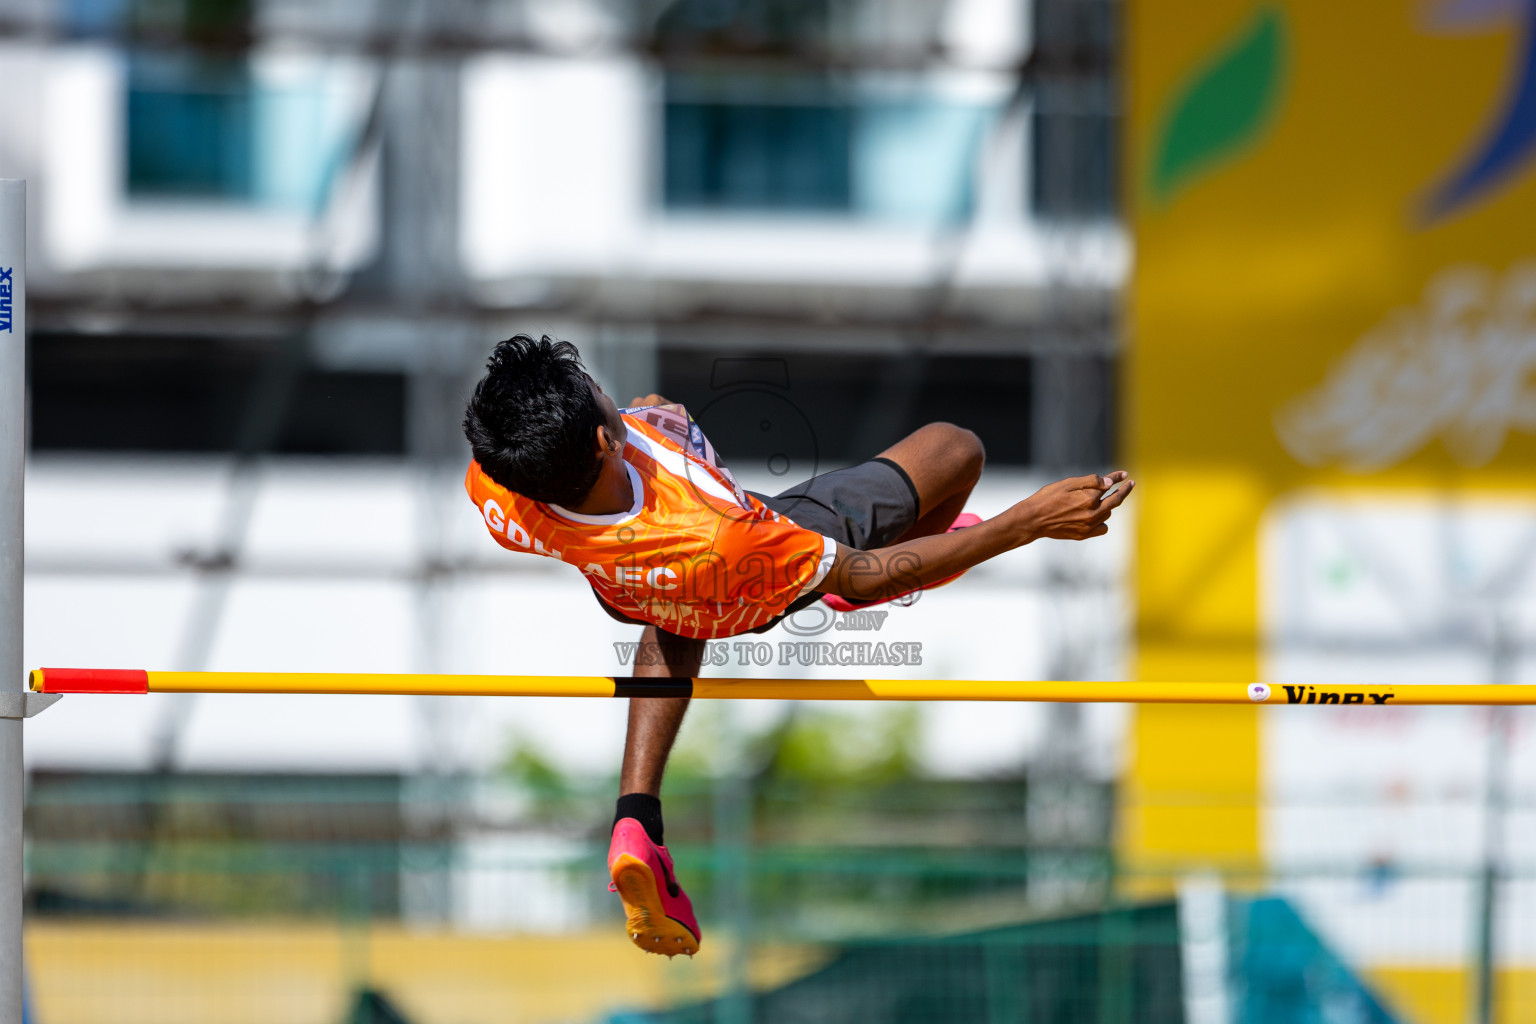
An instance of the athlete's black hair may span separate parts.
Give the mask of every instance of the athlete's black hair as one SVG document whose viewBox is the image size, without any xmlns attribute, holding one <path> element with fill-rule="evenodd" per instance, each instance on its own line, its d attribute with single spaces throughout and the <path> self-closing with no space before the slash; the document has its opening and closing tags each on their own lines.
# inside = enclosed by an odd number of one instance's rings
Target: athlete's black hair
<svg viewBox="0 0 1536 1024">
<path fill-rule="evenodd" d="M 576 347 L 569 342 L 520 334 L 497 344 L 467 406 L 463 429 L 477 463 L 493 481 L 532 500 L 570 507 L 582 503 L 599 477 L 601 463 L 595 451 L 595 431 L 604 421 Z"/>
</svg>

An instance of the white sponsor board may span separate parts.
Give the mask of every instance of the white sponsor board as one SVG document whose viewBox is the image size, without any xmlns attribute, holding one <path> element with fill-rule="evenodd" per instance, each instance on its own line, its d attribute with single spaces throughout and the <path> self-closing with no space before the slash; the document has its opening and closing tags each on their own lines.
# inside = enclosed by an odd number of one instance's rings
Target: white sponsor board
<svg viewBox="0 0 1536 1024">
<path fill-rule="evenodd" d="M 1536 708 L 1509 709 L 1510 741 L 1502 775 L 1508 799 L 1492 833 L 1488 821 L 1491 709 L 1451 707 L 1301 707 L 1266 708 L 1263 726 L 1264 853 L 1282 888 L 1346 958 L 1365 964 L 1455 964 L 1471 951 L 1480 911 L 1477 883 L 1493 833 L 1499 861 L 1509 876 L 1499 890 L 1496 945 L 1501 961 L 1530 964 L 1536 953 Z M 1536 683 L 1536 505 L 1518 500 L 1439 496 L 1405 500 L 1376 493 L 1365 497 L 1317 493 L 1278 505 L 1266 522 L 1263 546 L 1265 677 L 1273 686 L 1333 683 Z"/>
</svg>

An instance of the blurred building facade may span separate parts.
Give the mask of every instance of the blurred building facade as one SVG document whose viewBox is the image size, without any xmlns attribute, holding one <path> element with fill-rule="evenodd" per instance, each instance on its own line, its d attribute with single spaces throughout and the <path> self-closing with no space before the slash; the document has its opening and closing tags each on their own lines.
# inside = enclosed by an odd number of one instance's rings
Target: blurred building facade
<svg viewBox="0 0 1536 1024">
<path fill-rule="evenodd" d="M 655 390 L 688 404 L 747 484 L 762 491 L 875 452 L 925 420 L 948 419 L 978 430 L 992 464 L 973 507 L 992 515 L 1056 474 L 1106 468 L 1116 452 L 1132 252 L 1120 197 L 1156 195 L 1144 138 L 1123 143 L 1124 35 L 1139 13 L 1142 135 L 1173 123 L 1160 112 L 1228 57 L 1269 68 L 1252 110 L 1277 102 L 1295 24 L 1384 53 L 1362 14 L 1333 33 L 1305 0 L 1262 9 L 1210 0 L 1197 21 L 1100 0 L 0 0 L 0 174 L 32 181 L 27 662 L 283 670 L 618 672 L 632 630 L 607 621 L 573 572 L 495 549 L 459 489 L 461 404 L 493 341 L 520 330 L 569 337 L 620 400 Z M 1483 996 L 1523 1020 L 1533 978 L 1529 717 L 1402 709 L 1379 717 L 1152 709 L 933 706 L 920 709 L 919 774 L 992 780 L 938 792 L 933 804 L 977 803 L 970 814 L 912 817 L 857 789 L 854 806 L 761 786 L 744 740 L 776 729 L 787 709 L 751 705 L 692 720 L 707 784 L 677 793 L 709 808 L 678 831 L 726 932 L 763 892 L 784 900 L 768 939 L 887 935 L 914 906 L 952 929 L 1103 905 L 1116 890 L 1178 892 L 1183 1020 L 1232 1021 L 1262 975 L 1206 868 L 1278 893 L 1406 1020 L 1463 1021 Z M 1378 182 L 1380 116 L 1320 144 L 1242 164 L 1251 126 L 1187 160 L 1210 231 L 1151 201 L 1138 214 L 1181 273 L 1146 333 L 1176 355 L 1145 376 L 1139 458 L 1184 431 L 1132 507 L 1165 497 L 1141 538 L 1139 676 L 1266 679 L 1280 686 L 1360 678 L 1502 681 L 1529 677 L 1533 537 L 1528 495 L 1339 496 L 1352 471 L 1298 469 L 1360 402 L 1303 409 L 1284 452 L 1257 393 L 1294 384 L 1303 347 L 1276 336 L 1264 367 L 1239 344 L 1342 294 L 1380 304 L 1367 269 L 1399 265 L 1306 219 L 1374 205 L 1318 202 L 1295 183 Z M 267 908 L 344 914 L 351 875 L 377 888 L 365 912 L 411 925 L 554 936 L 613 924 L 589 845 L 602 831 L 600 788 L 529 819 L 527 791 L 473 780 L 536 747 L 573 776 L 611 774 L 622 738 L 623 708 L 542 702 L 156 697 L 126 705 L 71 700 L 29 726 L 29 756 L 42 781 L 33 835 L 61 858 L 35 895 L 54 914 L 85 895 L 141 913 L 231 913 L 260 896 Z M 1115 678 L 1131 665 L 1130 505 L 1102 543 L 1034 545 L 985 566 L 857 638 L 922 643 L 921 677 Z M 449 999 L 510 969 L 487 954 L 470 981 L 432 976 L 409 935 L 376 943 L 429 1010 L 494 1016 L 538 979 Z M 1138 1019 L 1117 990 L 1113 915 L 1096 934 L 1096 1019 Z M 1329 1019 L 1378 1020 L 1375 997 L 1334 985 Z M 797 799 L 836 810 L 813 822 L 742 811 Z M 1357 64 L 1320 48 L 1305 66 L 1357 85 Z M 730 664 L 731 674 L 838 673 L 773 661 Z M 1435 454 L 1411 485 L 1470 479 Z M 44 936 L 62 966 L 83 941 L 63 927 Z M 647 978 L 655 1005 L 708 994 Z M 92 935 L 107 963 L 145 937 Z M 326 979 L 365 977 L 343 941 Z M 822 843 L 850 820 L 875 849 Z M 1199 177 L 1231 156 L 1246 189 Z M 746 967 L 727 956 L 710 976 L 739 991 Z M 1309 360 L 1339 340 L 1305 322 Z M 102 989 L 89 1012 L 119 1013 L 120 992 Z M 1439 95 L 1416 106 L 1461 131 Z M 1244 216 L 1285 243 L 1250 245 Z M 49 976 L 54 994 L 78 984 L 66 965 Z M 1258 451 L 1280 485 L 1254 484 Z M 1323 488 L 1267 501 L 1302 478 Z M 144 973 L 174 978 L 180 953 Z M 1208 373 L 1211 352 L 1241 366 Z M 1212 425 L 1212 393 L 1233 418 Z"/>
<path fill-rule="evenodd" d="M 305 333 L 304 368 L 334 374 L 472 372 L 488 335 L 543 323 L 586 342 L 620 389 L 641 392 L 679 373 L 676 363 L 742 350 L 857 357 L 857 373 L 833 363 L 803 375 L 881 381 L 880 396 L 858 395 L 867 426 L 820 439 L 844 458 L 919 418 L 915 405 L 1007 406 L 1010 420 L 987 424 L 998 462 L 1056 465 L 1101 462 L 1109 452 L 1113 313 L 1128 254 L 1115 214 L 1114 6 L 1104 2 L 742 3 L 120 3 L 43 3 L 10 17 L 13 91 L 6 170 L 36 181 L 34 272 L 40 336 L 264 338 Z M 399 396 L 379 381 L 347 381 L 387 426 L 369 442 L 331 428 L 276 440 L 293 451 L 415 450 Z M 233 425 L 201 418 L 180 427 L 180 446 L 234 447 Z M 40 400 L 39 448 L 91 446 L 50 413 Z M 107 436 L 95 446 L 168 445 L 162 437 Z"/>
<path fill-rule="evenodd" d="M 1060 472 L 1101 468 L 1113 452 L 1117 306 L 1130 255 L 1115 202 L 1115 5 L 1105 2 L 544 2 L 66 0 L 0 4 L 0 134 L 0 173 L 31 181 L 27 661 L 394 671 L 625 672 L 618 648 L 637 632 L 602 617 L 577 574 L 499 551 L 462 495 L 462 404 L 494 341 L 523 330 L 573 339 L 600 381 L 621 400 L 655 390 L 687 403 L 748 486 L 767 491 L 876 452 L 924 422 L 948 418 L 982 434 L 993 467 L 975 505 L 992 515 Z M 532 701 L 213 697 L 73 706 L 32 730 L 34 910 L 62 930 L 35 929 L 46 1011 L 91 1019 L 45 951 L 116 948 L 72 935 L 70 918 L 281 915 L 572 938 L 611 925 L 612 900 L 589 871 L 606 793 L 589 785 L 554 818 L 530 816 L 527 789 L 474 781 L 528 748 L 577 778 L 611 774 L 623 739 L 623 707 Z M 706 913 L 747 948 L 743 911 L 761 886 L 789 895 L 775 935 L 826 940 L 883 926 L 874 898 L 964 903 L 972 921 L 1101 899 L 1121 712 L 934 706 L 907 747 L 922 775 L 998 776 L 932 837 L 927 805 L 869 811 L 859 837 L 790 830 L 740 894 L 721 882 L 754 838 L 752 801 L 781 799 L 772 788 L 677 789 L 673 824 Z M 1114 676 L 1124 658 L 1126 544 L 1120 536 L 1091 548 L 1044 545 L 989 566 L 941 600 L 895 610 L 877 631 L 814 637 L 921 643 L 920 676 Z M 729 780 L 759 773 L 746 748 L 788 712 L 765 704 L 694 722 L 707 773 Z M 148 1013 L 239 1013 L 231 1000 L 142 1000 Z M 734 660 L 725 673 L 834 675 L 848 670 Z M 967 851 L 993 813 L 1009 822 L 979 861 Z M 705 973 L 718 992 L 734 984 L 744 951 Z M 973 624 L 998 614 L 1019 625 L 1005 642 Z M 505 1010 L 495 997 L 463 995 L 466 1016 Z M 337 993 L 360 977 L 347 953 L 333 982 Z M 103 990 L 112 1013 L 140 1004 Z"/>
<path fill-rule="evenodd" d="M 750 487 L 768 490 L 874 453 L 924 422 L 946 418 L 978 430 L 997 471 L 978 499 L 997 512 L 1056 472 L 1102 468 L 1113 453 L 1116 308 L 1129 257 L 1115 202 L 1117 8 L 1108 2 L 470 3 L 70 2 L 8 5 L 0 73 L 11 92 L 0 171 L 31 179 L 31 659 L 80 661 L 82 640 L 45 607 L 56 599 L 96 626 L 104 660 L 206 667 L 254 656 L 275 668 L 347 663 L 413 669 L 619 671 L 608 633 L 578 583 L 489 548 L 460 493 L 462 403 L 492 343 L 519 330 L 574 339 L 596 374 L 620 399 L 657 390 L 689 405 Z M 976 607 L 1000 600 L 1030 625 L 1005 649 L 949 627 L 974 613 L 965 598 L 892 620 L 952 675 L 1118 674 L 1124 631 L 1121 545 L 1042 551 L 977 574 Z M 187 729 L 207 728 L 218 701 L 153 714 L 143 740 L 111 743 L 128 762 L 177 763 Z M 454 760 L 452 713 L 425 701 L 383 731 L 398 737 L 420 713 L 434 739 L 407 755 L 391 740 L 361 768 Z M 100 489 L 135 527 L 98 546 L 67 513 Z M 1017 765 L 1051 730 L 1031 712 L 993 740 L 990 764 Z M 548 653 L 487 641 L 482 624 L 500 619 L 547 641 Z M 193 748 L 234 750 L 211 733 Z M 1116 726 L 1097 727 L 1101 752 Z"/>
</svg>

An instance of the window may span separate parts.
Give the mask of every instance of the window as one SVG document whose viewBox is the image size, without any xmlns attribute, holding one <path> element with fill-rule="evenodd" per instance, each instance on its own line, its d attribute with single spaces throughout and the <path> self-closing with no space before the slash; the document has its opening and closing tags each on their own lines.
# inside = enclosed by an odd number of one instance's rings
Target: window
<svg viewBox="0 0 1536 1024">
<path fill-rule="evenodd" d="M 331 181 L 357 128 L 358 114 L 348 102 L 357 85 L 348 69 L 309 58 L 234 58 L 157 54 L 130 57 L 126 101 L 126 192 L 133 199 L 213 200 L 270 208 L 310 212 L 323 203 Z"/>
<path fill-rule="evenodd" d="M 162 197 L 215 198 L 247 201 L 255 198 L 254 97 L 248 68 L 243 60 L 209 60 L 194 58 L 134 58 L 130 64 L 126 124 L 128 193 L 135 197 Z"/>
<path fill-rule="evenodd" d="M 664 205 L 670 210 L 829 213 L 881 220 L 932 223 L 961 219 L 971 211 L 975 163 L 985 129 L 1000 103 L 955 100 L 923 91 L 920 81 L 896 92 L 807 80 L 768 80 L 750 77 L 673 75 L 668 78 L 664 122 Z"/>
<path fill-rule="evenodd" d="M 1044 80 L 1037 85 L 1031 136 L 1031 204 L 1037 215 L 1049 218 L 1089 218 L 1113 216 L 1118 209 L 1119 118 L 1113 107 L 1106 81 L 1066 82 Z"/>
<path fill-rule="evenodd" d="M 284 338 L 234 343 L 214 337 L 179 337 L 120 335 L 37 334 L 29 351 L 30 443 L 34 450 L 205 452 L 234 451 L 253 443 L 250 433 L 253 412 L 280 414 L 262 448 L 282 454 L 399 455 L 406 453 L 406 378 L 400 373 L 331 370 L 313 365 L 285 365 Z M 274 390 L 267 381 L 284 372 L 293 374 Z"/>
<path fill-rule="evenodd" d="M 752 211 L 848 211 L 853 205 L 852 109 L 823 95 L 750 101 L 708 98 L 688 83 L 670 83 L 665 112 L 665 204 L 671 209 L 726 209 Z"/>
<path fill-rule="evenodd" d="M 836 465 L 861 461 L 928 422 L 947 420 L 976 431 L 985 444 L 990 463 L 1021 465 L 1031 462 L 1032 359 L 1022 355 L 906 355 L 836 352 L 797 352 L 781 356 L 770 352 L 662 346 L 659 365 L 660 392 L 686 405 L 730 465 L 747 473 L 765 469 L 774 476 L 773 459 L 789 459 L 784 484 Z M 753 363 L 778 366 L 778 376 L 740 383 L 716 371 L 722 362 Z M 883 424 L 872 436 L 870 424 Z"/>
<path fill-rule="evenodd" d="M 1035 86 L 1029 164 L 1031 201 L 1035 214 L 1048 218 L 1088 218 L 1113 216 L 1118 210 L 1118 178 L 1120 121 L 1115 70 L 1118 60 L 1118 29 L 1121 13 L 1117 0 L 1036 0 L 1034 7 L 1034 49 L 1038 76 Z"/>
</svg>

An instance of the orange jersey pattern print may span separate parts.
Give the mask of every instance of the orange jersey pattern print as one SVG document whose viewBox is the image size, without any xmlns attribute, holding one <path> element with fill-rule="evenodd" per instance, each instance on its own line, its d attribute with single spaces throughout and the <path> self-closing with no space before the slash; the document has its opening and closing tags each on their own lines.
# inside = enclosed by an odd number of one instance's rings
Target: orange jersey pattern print
<svg viewBox="0 0 1536 1024">
<path fill-rule="evenodd" d="M 836 554 L 836 541 L 786 520 L 738 487 L 726 471 L 653 424 L 636 410 L 622 414 L 629 432 L 624 457 L 635 499 L 630 510 L 610 515 L 585 515 L 528 499 L 495 483 L 472 461 L 464 484 L 493 538 L 505 549 L 557 558 L 583 571 L 601 598 L 618 611 L 682 636 L 705 639 L 733 636 L 766 624 L 822 581 Z"/>
</svg>

